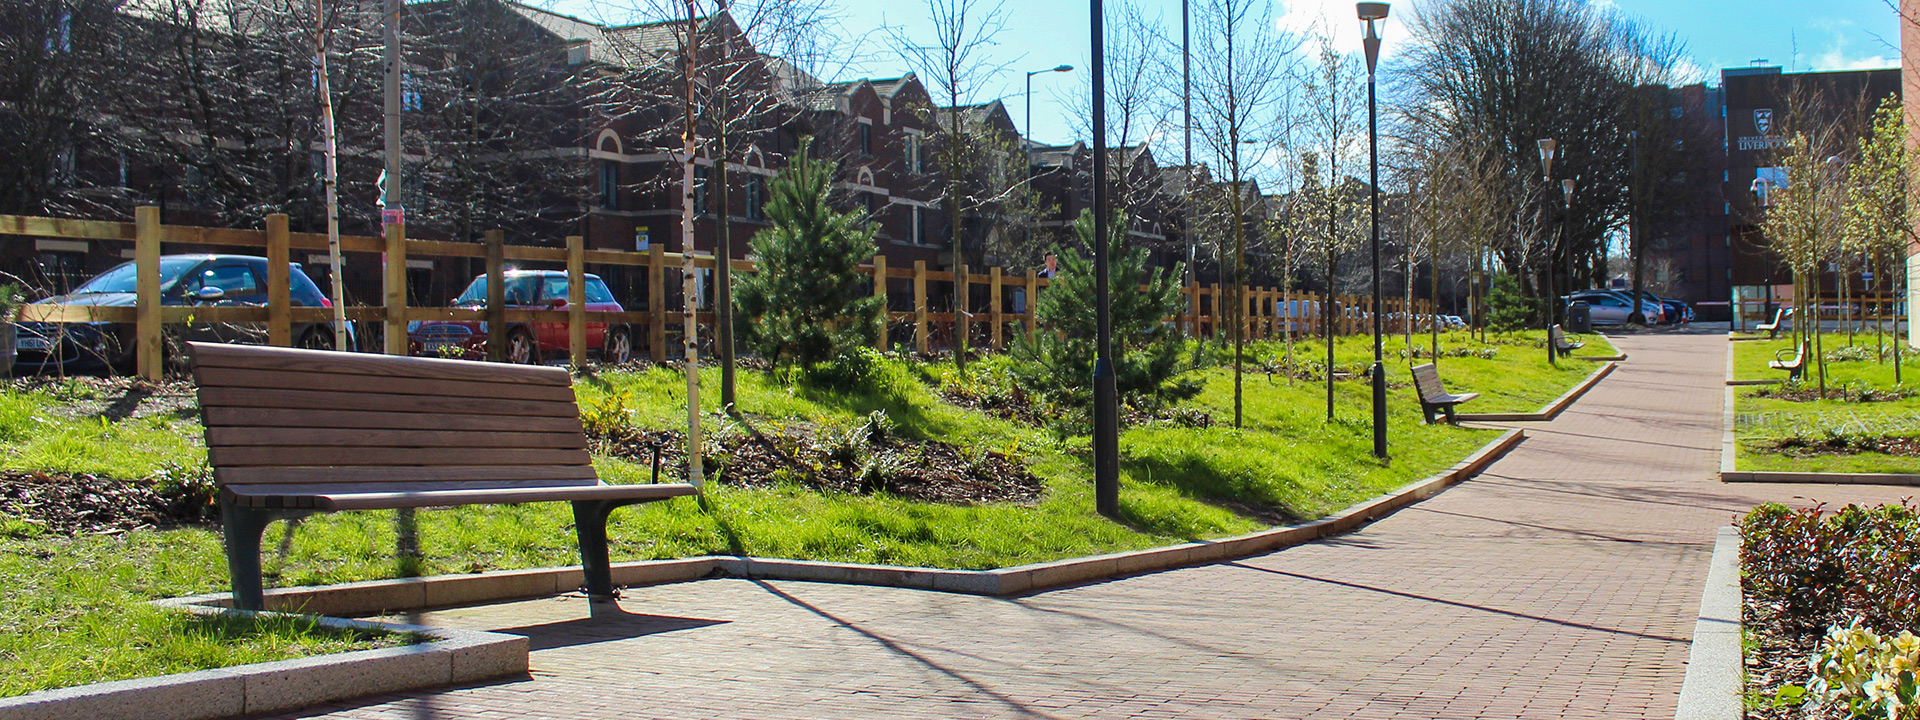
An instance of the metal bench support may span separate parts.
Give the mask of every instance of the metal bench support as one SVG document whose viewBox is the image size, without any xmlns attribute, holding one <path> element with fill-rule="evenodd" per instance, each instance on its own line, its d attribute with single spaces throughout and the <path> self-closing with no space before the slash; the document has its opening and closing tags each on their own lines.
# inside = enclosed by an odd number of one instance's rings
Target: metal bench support
<svg viewBox="0 0 1920 720">
<path fill-rule="evenodd" d="M 263 582 L 260 558 L 260 543 L 265 527 L 275 520 L 302 518 L 312 513 L 306 511 L 262 509 L 241 507 L 232 497 L 222 498 L 221 509 L 224 546 L 231 579 L 233 604 L 236 609 L 258 611 L 264 610 Z"/>
</svg>

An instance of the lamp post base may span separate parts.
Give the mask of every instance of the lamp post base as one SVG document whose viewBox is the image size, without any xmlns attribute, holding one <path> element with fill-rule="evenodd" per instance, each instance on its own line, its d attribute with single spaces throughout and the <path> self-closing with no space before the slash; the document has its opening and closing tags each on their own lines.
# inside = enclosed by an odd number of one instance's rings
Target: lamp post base
<svg viewBox="0 0 1920 720">
<path fill-rule="evenodd" d="M 1371 368 L 1372 383 L 1374 456 L 1383 460 L 1387 458 L 1386 397 L 1387 388 L 1383 365 L 1377 361 Z"/>
</svg>

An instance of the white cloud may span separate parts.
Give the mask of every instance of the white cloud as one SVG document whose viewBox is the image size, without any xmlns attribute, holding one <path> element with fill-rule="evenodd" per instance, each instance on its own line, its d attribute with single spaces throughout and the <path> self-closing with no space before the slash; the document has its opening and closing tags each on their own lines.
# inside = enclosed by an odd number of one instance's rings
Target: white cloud
<svg viewBox="0 0 1920 720">
<path fill-rule="evenodd" d="M 1899 67 L 1899 59 L 1874 50 L 1887 50 L 1883 42 L 1863 33 L 1853 21 L 1833 18 L 1817 18 L 1807 23 L 1811 27 L 1830 33 L 1830 41 L 1824 51 L 1812 57 L 1810 64 L 1813 71 L 1838 71 Z M 1856 50 L 1854 46 L 1864 37 L 1873 47 Z"/>
<path fill-rule="evenodd" d="M 1363 50 L 1364 21 L 1357 19 L 1354 0 L 1283 0 L 1278 23 L 1282 29 L 1310 41 L 1308 51 L 1314 50 L 1316 38 L 1331 37 L 1336 52 L 1357 54 Z M 1396 54 L 1397 45 L 1402 44 L 1407 40 L 1401 14 L 1411 11 L 1412 2 L 1396 2 L 1393 6 L 1387 19 L 1376 23 L 1377 31 L 1383 39 L 1382 55 L 1389 57 Z"/>
</svg>

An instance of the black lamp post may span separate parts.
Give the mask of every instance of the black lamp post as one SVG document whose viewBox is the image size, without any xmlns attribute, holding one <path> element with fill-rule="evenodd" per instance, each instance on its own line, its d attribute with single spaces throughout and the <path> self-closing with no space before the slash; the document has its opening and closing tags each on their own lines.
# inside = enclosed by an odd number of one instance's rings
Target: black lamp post
<svg viewBox="0 0 1920 720">
<path fill-rule="evenodd" d="M 1368 72 L 1370 169 L 1370 205 L 1373 303 L 1372 321 L 1374 362 L 1371 369 L 1374 456 L 1384 460 L 1387 456 L 1386 411 L 1386 383 L 1384 375 L 1382 347 L 1382 310 L 1383 304 L 1381 273 L 1378 168 L 1377 100 L 1375 76 L 1381 41 L 1376 31 L 1376 22 L 1388 16 L 1389 4 L 1382 2 L 1361 2 L 1356 4 L 1357 16 L 1367 24 L 1364 41 Z"/>
<path fill-rule="evenodd" d="M 1025 73 L 1026 84 L 1024 100 L 1025 110 L 1025 124 L 1023 131 L 1028 141 L 1032 142 L 1031 127 L 1031 102 L 1032 80 L 1034 75 L 1056 72 L 1069 72 L 1073 70 L 1072 66 L 1063 64 L 1053 68 L 1037 71 L 1030 71 Z"/>
<path fill-rule="evenodd" d="M 1561 242 L 1567 258 L 1568 288 L 1569 297 L 1575 289 L 1574 284 L 1574 254 L 1571 244 L 1570 234 L 1571 214 L 1571 205 L 1576 182 L 1575 179 L 1563 179 L 1561 183 L 1565 200 L 1565 210 L 1562 221 L 1561 230 Z M 1563 307 L 1563 322 L 1567 320 Z M 1638 307 L 1637 300 L 1634 307 Z"/>
<path fill-rule="evenodd" d="M 1543 182 L 1551 184 L 1551 169 L 1557 146 L 1556 140 L 1548 138 L 1538 140 L 1537 144 L 1541 161 L 1543 176 Z M 1554 286 L 1551 269 L 1551 252 L 1544 265 L 1547 269 L 1546 275 L 1548 306 L 1547 324 L 1551 326 L 1557 314 L 1555 307 L 1558 297 L 1554 292 Z M 1550 341 L 1547 345 L 1547 351 L 1550 364 L 1556 364 L 1556 351 Z"/>
<path fill-rule="evenodd" d="M 1111 333 L 1111 295 L 1109 287 L 1109 203 L 1106 186 L 1107 156 L 1105 125 L 1104 46 L 1103 0 L 1090 0 L 1091 46 L 1091 119 L 1093 134 L 1093 244 L 1096 281 L 1096 355 L 1093 368 L 1094 412 L 1093 442 L 1095 473 L 1095 496 L 1097 512 L 1110 518 L 1118 516 L 1118 402 Z"/>
</svg>

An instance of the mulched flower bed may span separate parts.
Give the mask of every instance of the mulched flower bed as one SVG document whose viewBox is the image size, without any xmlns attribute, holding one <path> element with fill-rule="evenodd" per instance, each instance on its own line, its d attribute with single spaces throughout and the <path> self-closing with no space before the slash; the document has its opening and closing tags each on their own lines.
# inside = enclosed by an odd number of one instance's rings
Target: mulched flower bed
<svg viewBox="0 0 1920 720">
<path fill-rule="evenodd" d="M 1877 453 L 1896 456 L 1920 458 L 1920 437 L 1900 436 L 1840 436 L 1823 439 L 1787 438 L 1760 445 L 1760 450 L 1798 458 L 1807 458 L 1825 456 L 1840 456 L 1864 453 Z"/>
<path fill-rule="evenodd" d="M 1808 661 L 1829 626 L 1846 622 L 1837 615 L 1819 619 L 1796 616 L 1780 603 L 1758 600 L 1750 595 L 1745 599 L 1742 621 L 1751 644 L 1745 659 L 1748 690 L 1763 699 L 1745 712 L 1746 720 L 1840 720 L 1848 716 L 1837 707 L 1819 705 L 1809 708 L 1797 703 L 1772 701 L 1783 687 L 1808 687 L 1812 679 L 1812 671 Z"/>
<path fill-rule="evenodd" d="M 1913 390 L 1902 388 L 1891 389 L 1849 386 L 1834 386 L 1827 389 L 1825 400 L 1861 403 L 1882 402 L 1906 399 L 1916 394 Z M 1817 386 L 1803 383 L 1763 387 L 1753 393 L 1751 397 L 1781 400 L 1791 402 L 1815 402 L 1823 399 Z"/>
<path fill-rule="evenodd" d="M 988 450 L 971 451 L 949 443 L 913 440 L 868 432 L 866 427 L 829 431 L 805 424 L 786 424 L 772 430 L 731 422 L 710 430 L 705 439 L 706 473 L 719 472 L 719 482 L 740 487 L 773 487 L 787 481 L 827 492 L 870 494 L 882 492 L 913 500 L 957 504 L 1008 502 L 1029 503 L 1039 499 L 1044 483 L 1017 461 L 1000 452 Z M 685 436 L 680 430 L 628 432 L 617 438 L 602 434 L 592 438 L 596 451 L 646 465 L 658 455 L 662 481 L 685 481 Z"/>
<path fill-rule="evenodd" d="M 199 521 L 199 516 L 185 508 L 181 502 L 162 493 L 153 482 L 115 480 L 91 475 L 0 470 L 0 514 L 45 533 L 64 536 L 115 534 L 141 529 L 174 526 Z M 20 527 L 9 528 L 9 534 L 18 534 Z"/>
</svg>

